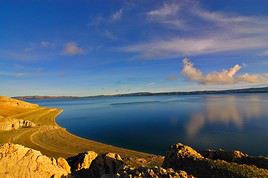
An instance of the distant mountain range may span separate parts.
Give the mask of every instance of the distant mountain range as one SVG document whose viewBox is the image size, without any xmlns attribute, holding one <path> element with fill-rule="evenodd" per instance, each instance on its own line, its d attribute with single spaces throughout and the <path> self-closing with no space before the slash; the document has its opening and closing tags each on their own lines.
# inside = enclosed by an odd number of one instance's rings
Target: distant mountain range
<svg viewBox="0 0 268 178">
<path fill-rule="evenodd" d="M 207 94 L 226 94 L 245 93 L 268 93 L 268 87 L 262 87 L 260 88 L 248 88 L 240 89 L 220 90 L 214 90 L 200 91 L 180 92 L 160 92 L 156 93 L 146 92 L 128 93 L 124 94 L 108 95 L 88 96 L 81 96 L 83 97 L 75 96 L 17 96 L 12 98 L 14 98 L 22 100 L 29 99 L 58 99 L 56 98 L 62 99 L 60 98 L 71 99 L 87 98 L 96 97 L 102 97 L 121 96 L 150 96 L 169 95 L 180 95 Z"/>
</svg>

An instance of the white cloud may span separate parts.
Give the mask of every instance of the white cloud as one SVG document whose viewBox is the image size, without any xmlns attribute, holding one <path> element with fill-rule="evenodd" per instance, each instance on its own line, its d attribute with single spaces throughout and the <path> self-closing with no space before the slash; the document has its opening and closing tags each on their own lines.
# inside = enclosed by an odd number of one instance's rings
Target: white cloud
<svg viewBox="0 0 268 178">
<path fill-rule="evenodd" d="M 189 80 L 195 81 L 202 84 L 232 84 L 244 82 L 245 83 L 260 83 L 268 81 L 268 73 L 266 74 L 248 74 L 248 73 L 237 76 L 237 74 L 240 70 L 242 67 L 241 65 L 237 64 L 229 69 L 227 70 L 223 70 L 219 72 L 213 72 L 206 74 L 204 74 L 192 64 L 188 58 L 184 58 L 183 63 L 184 65 L 182 70 L 182 74 L 186 76 Z"/>
<path fill-rule="evenodd" d="M 41 41 L 40 44 L 41 47 L 45 48 L 49 48 L 54 46 L 54 44 L 50 42 L 46 41 Z"/>
<path fill-rule="evenodd" d="M 166 27 L 174 27 L 180 29 L 186 28 L 186 26 L 183 19 L 179 18 L 177 17 L 179 17 L 178 13 L 179 13 L 181 8 L 181 4 L 177 3 L 165 3 L 160 8 L 147 12 L 147 17 L 149 21 L 160 23 L 164 25 Z"/>
<path fill-rule="evenodd" d="M 120 9 L 111 15 L 111 19 L 112 21 L 116 21 L 120 20 L 123 14 L 123 10 L 121 9 Z"/>
<path fill-rule="evenodd" d="M 11 77 L 17 77 L 15 78 L 23 77 L 27 75 L 27 73 L 23 72 L 0 72 L 0 76 Z"/>
<path fill-rule="evenodd" d="M 261 56 L 268 56 L 268 50 L 265 50 L 261 52 L 258 54 Z"/>
<path fill-rule="evenodd" d="M 141 57 L 148 58 L 156 58 L 173 57 L 177 57 L 183 55 L 190 55 L 207 54 L 212 53 L 233 51 L 244 50 L 249 49 L 250 50 L 262 48 L 268 45 L 268 37 L 238 37 L 232 36 L 228 37 L 224 36 L 207 36 L 209 37 L 196 38 L 190 37 L 192 38 L 185 38 L 179 37 L 168 40 L 161 40 L 132 45 L 122 48 L 125 51 L 129 52 L 133 52 L 141 54 Z"/>
<path fill-rule="evenodd" d="M 175 15 L 178 11 L 180 7 L 179 4 L 170 4 L 166 3 L 161 7 L 159 8 L 148 12 L 147 15 L 151 17 L 165 17 Z"/>
<path fill-rule="evenodd" d="M 71 56 L 77 55 L 81 55 L 85 53 L 83 49 L 80 47 L 74 42 L 69 42 L 67 43 L 66 43 L 63 50 L 63 54 Z"/>
<path fill-rule="evenodd" d="M 146 58 L 162 58 L 179 57 L 183 55 L 192 55 L 207 54 L 225 52 L 232 52 L 244 50 L 251 52 L 262 51 L 267 48 L 268 44 L 268 35 L 267 37 L 268 27 L 267 16 L 246 16 L 237 14 L 220 12 L 216 11 L 212 12 L 202 8 L 196 3 L 187 3 L 183 1 L 182 2 L 178 1 L 177 3 L 166 3 L 158 9 L 147 12 L 147 17 L 152 17 L 148 20 L 153 20 L 160 23 L 162 28 L 173 28 L 179 33 L 170 33 L 168 38 L 166 38 L 166 34 L 162 34 L 158 31 L 155 39 L 141 42 L 137 44 L 133 44 L 122 48 L 124 51 L 129 52 L 137 53 L 139 57 Z"/>
</svg>

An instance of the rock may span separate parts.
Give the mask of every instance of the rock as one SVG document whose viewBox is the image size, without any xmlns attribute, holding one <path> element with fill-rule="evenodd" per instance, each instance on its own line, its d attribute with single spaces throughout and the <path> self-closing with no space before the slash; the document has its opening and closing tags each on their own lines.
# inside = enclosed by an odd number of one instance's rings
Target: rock
<svg viewBox="0 0 268 178">
<path fill-rule="evenodd" d="M 136 162 L 143 165 L 147 163 L 147 160 L 143 158 L 138 158 L 137 157 Z"/>
<path fill-rule="evenodd" d="M 128 166 L 124 166 L 123 168 L 119 170 L 117 175 L 116 176 L 116 177 L 121 178 L 137 177 L 146 178 L 159 178 L 157 177 L 164 178 L 193 178 L 193 176 L 189 175 L 184 171 L 174 171 L 172 168 L 166 169 L 157 166 L 153 168 L 143 167 L 133 168 Z"/>
<path fill-rule="evenodd" d="M 189 147 L 180 143 L 171 146 L 167 152 L 163 163 L 163 167 L 167 169 L 168 168 L 172 168 L 175 170 L 183 170 L 192 175 L 199 177 L 209 178 L 216 177 L 268 177 L 268 170 L 262 169 L 256 167 L 243 164 L 231 163 L 221 160 L 214 160 L 206 158 L 190 147 Z M 236 157 L 242 157 L 246 155 L 236 152 L 234 155 Z"/>
<path fill-rule="evenodd" d="M 21 128 L 25 128 L 34 127 L 36 126 L 35 123 L 31 122 L 32 121 L 17 119 L 11 118 L 7 117 L 9 118 L 4 118 L 0 119 L 0 130 L 5 131 L 13 130 L 16 129 L 14 130 Z"/>
<path fill-rule="evenodd" d="M 102 154 L 96 157 L 96 159 L 92 161 L 89 171 L 90 171 L 90 175 L 91 175 L 94 177 L 98 177 L 107 176 L 116 175 L 119 169 L 123 167 L 124 163 L 119 154 L 111 153 L 104 153 L 106 154 Z"/>
<path fill-rule="evenodd" d="M 71 168 L 68 163 L 64 158 L 60 157 L 57 159 L 57 165 L 61 167 L 69 173 L 71 173 Z"/>
<path fill-rule="evenodd" d="M 182 144 L 180 143 L 178 143 L 174 145 L 171 145 L 167 153 L 166 154 L 163 164 L 163 167 L 170 168 L 175 168 L 179 169 L 184 167 L 185 165 L 195 163 L 195 161 L 204 159 L 204 157 L 196 151 L 190 147 Z"/>
<path fill-rule="evenodd" d="M 241 164 L 254 165 L 260 168 L 268 169 L 268 158 L 266 157 L 260 157 L 262 156 L 256 157 L 250 156 L 240 151 L 234 150 L 236 151 L 225 151 L 221 149 L 217 150 L 208 150 L 200 152 L 203 156 L 209 159 L 216 160 L 224 160 L 228 162 L 233 162 Z"/>
<path fill-rule="evenodd" d="M 96 153 L 93 151 L 86 151 L 88 152 L 81 153 L 75 156 L 68 158 L 67 160 L 71 167 L 72 171 L 78 171 L 82 169 L 88 169 L 90 166 L 93 160 L 97 157 L 97 153 Z"/>
<path fill-rule="evenodd" d="M 236 151 L 228 152 L 221 149 L 217 150 L 208 150 L 200 152 L 204 157 L 215 160 L 219 159 L 220 160 L 224 160 L 230 162 L 234 161 L 234 160 L 243 158 L 248 156 L 247 154 L 243 153 L 240 151 Z"/>
<path fill-rule="evenodd" d="M 4 144 L 0 146 L 0 178 L 11 177 L 32 177 L 36 178 L 51 177 L 58 177 L 67 176 L 70 172 L 70 168 L 68 164 L 64 158 L 59 158 L 57 161 L 41 154 L 41 152 L 19 145 L 15 144 Z"/>
</svg>

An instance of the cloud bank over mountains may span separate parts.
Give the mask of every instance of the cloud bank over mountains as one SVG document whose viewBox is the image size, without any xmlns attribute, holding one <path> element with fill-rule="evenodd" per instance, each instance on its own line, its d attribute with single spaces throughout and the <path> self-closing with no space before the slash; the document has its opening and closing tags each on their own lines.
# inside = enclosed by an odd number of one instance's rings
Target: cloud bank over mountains
<svg viewBox="0 0 268 178">
<path fill-rule="evenodd" d="M 212 84 L 226 84 L 224 85 L 230 84 L 234 84 L 243 82 L 244 83 L 260 83 L 267 82 L 268 80 L 268 73 L 262 74 L 252 74 L 244 73 L 246 74 L 237 75 L 237 74 L 240 70 L 242 67 L 241 65 L 237 64 L 229 69 L 220 71 L 212 72 L 205 74 L 202 71 L 195 67 L 193 63 L 188 58 L 184 58 L 183 61 L 183 65 L 182 74 L 188 78 L 189 80 L 197 82 L 201 84 L 207 84 L 205 85 Z"/>
</svg>

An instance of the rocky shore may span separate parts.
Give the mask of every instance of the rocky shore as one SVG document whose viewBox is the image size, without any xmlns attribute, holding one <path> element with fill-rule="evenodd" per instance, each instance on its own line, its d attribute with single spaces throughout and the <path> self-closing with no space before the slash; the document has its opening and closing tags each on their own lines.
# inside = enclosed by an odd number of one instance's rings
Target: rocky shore
<svg viewBox="0 0 268 178">
<path fill-rule="evenodd" d="M 252 157 L 239 151 L 227 152 L 223 150 L 208 150 L 200 153 L 190 147 L 180 143 L 170 146 L 165 156 L 162 166 L 139 166 L 133 167 L 124 161 L 119 154 L 113 153 L 102 153 L 98 154 L 93 151 L 87 151 L 65 159 L 60 157 L 56 159 L 47 157 L 40 152 L 17 144 L 10 144 L 9 143 L 0 145 L 0 178 L 21 177 L 70 177 L 68 178 L 74 177 L 81 178 L 85 177 L 94 178 L 148 178 L 185 178 L 202 177 L 206 178 L 219 177 L 224 177 L 228 178 L 233 177 L 243 178 L 258 177 L 268 177 L 268 171 L 267 167 L 268 163 L 268 158 L 262 157 Z"/>
<path fill-rule="evenodd" d="M 268 158 L 250 156 L 240 151 L 208 150 L 199 152 L 190 147 L 180 143 L 170 146 L 165 156 L 159 156 L 125 149 L 81 138 L 71 134 L 56 124 L 55 119 L 63 110 L 55 108 L 46 108 L 33 104 L 5 97 L 0 97 L 0 108 L 1 112 L 0 121 L 0 177 L 3 178 L 54 177 L 93 177 L 91 178 L 105 177 L 132 178 L 130 177 L 159 178 L 170 178 L 174 177 L 181 178 L 202 177 L 206 178 L 219 177 L 237 177 L 241 178 L 258 177 L 268 177 Z"/>
</svg>

